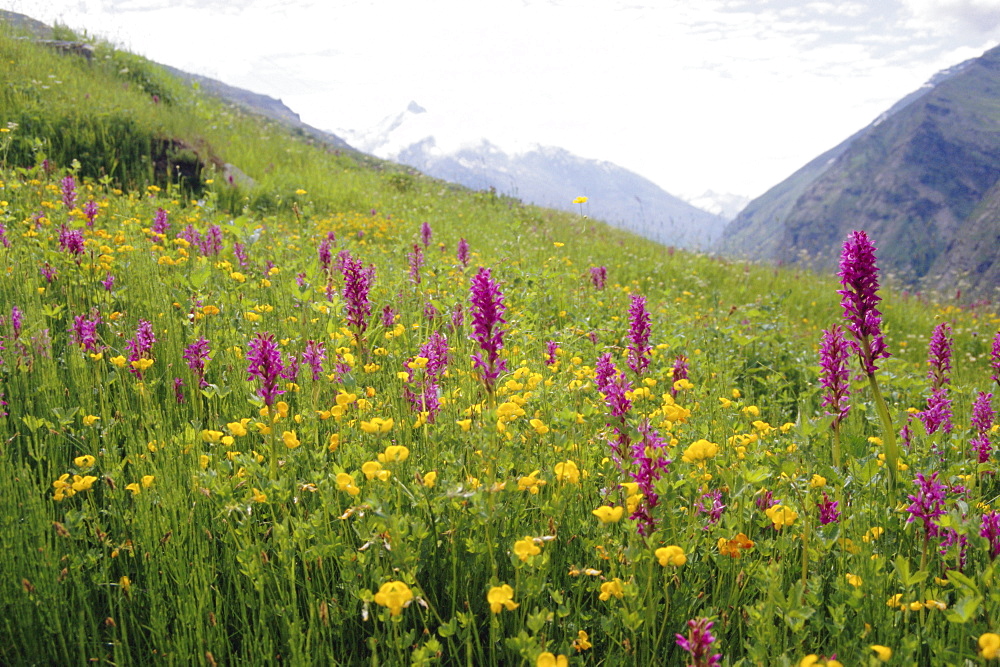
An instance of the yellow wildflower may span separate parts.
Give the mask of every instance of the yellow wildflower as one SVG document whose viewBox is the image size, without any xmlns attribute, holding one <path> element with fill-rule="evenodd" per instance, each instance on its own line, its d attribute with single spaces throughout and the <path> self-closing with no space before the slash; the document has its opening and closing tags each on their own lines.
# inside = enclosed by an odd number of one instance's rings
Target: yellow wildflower
<svg viewBox="0 0 1000 667">
<path fill-rule="evenodd" d="M 370 480 L 377 477 L 381 481 L 387 481 L 390 476 L 390 471 L 382 469 L 381 463 L 374 461 L 368 461 L 363 464 L 361 468 L 367 479 Z"/>
<path fill-rule="evenodd" d="M 879 661 L 884 663 L 889 661 L 892 656 L 892 650 L 888 647 L 880 645 L 871 645 L 870 647 L 875 653 Z"/>
<path fill-rule="evenodd" d="M 589 640 L 589 637 L 587 632 L 583 630 L 579 630 L 577 639 L 572 642 L 573 649 L 579 652 L 592 648 L 592 644 Z"/>
<path fill-rule="evenodd" d="M 592 511 L 592 514 L 598 518 L 602 524 L 613 523 L 620 521 L 624 513 L 624 508 L 620 506 L 610 506 L 604 505 Z"/>
<path fill-rule="evenodd" d="M 535 470 L 528 475 L 520 477 L 518 480 L 518 490 L 523 491 L 527 491 L 534 495 L 538 494 L 540 487 L 546 484 L 546 481 L 536 478 L 540 471 L 539 470 Z"/>
<path fill-rule="evenodd" d="M 513 596 L 514 592 L 511 586 L 504 584 L 498 587 L 491 587 L 487 594 L 487 601 L 489 602 L 492 613 L 499 614 L 504 607 L 508 610 L 515 610 L 520 604 L 513 602 Z"/>
<path fill-rule="evenodd" d="M 538 655 L 536 663 L 536 667 L 568 667 L 568 658 L 563 655 L 555 655 L 550 652 L 544 652 Z"/>
<path fill-rule="evenodd" d="M 353 476 L 344 472 L 340 472 L 335 479 L 338 490 L 347 492 L 352 496 L 356 496 L 360 493 L 360 489 L 355 484 Z"/>
<path fill-rule="evenodd" d="M 381 586 L 379 592 L 374 595 L 374 601 L 381 606 L 388 607 L 391 616 L 399 616 L 403 608 L 409 605 L 414 597 L 411 590 L 405 583 L 397 581 L 390 581 Z"/>
<path fill-rule="evenodd" d="M 282 431 L 282 439 L 284 443 L 287 448 L 292 449 L 299 447 L 301 443 L 296 434 L 295 431 Z"/>
<path fill-rule="evenodd" d="M 718 454 L 719 446 L 715 443 L 703 439 L 699 439 L 693 443 L 687 448 L 682 456 L 683 461 L 689 463 L 701 463 L 708 459 L 712 458 Z"/>
<path fill-rule="evenodd" d="M 378 457 L 379 462 L 383 463 L 392 462 L 401 462 L 406 460 L 409 456 L 409 450 L 407 447 L 400 445 L 391 445 L 385 448 L 384 453 L 379 454 Z"/>
<path fill-rule="evenodd" d="M 659 561 L 660 565 L 664 567 L 671 565 L 679 567 L 686 563 L 687 558 L 682 548 L 675 545 L 659 548 L 654 552 Z"/>
<path fill-rule="evenodd" d="M 576 464 L 571 460 L 555 464 L 554 469 L 557 481 L 565 481 L 574 484 L 579 483 L 580 473 Z"/>
<path fill-rule="evenodd" d="M 616 577 L 612 580 L 601 584 L 600 590 L 599 599 L 603 601 L 607 601 L 613 596 L 620 599 L 624 597 L 624 591 L 621 580 Z"/>
<path fill-rule="evenodd" d="M 74 465 L 79 468 L 84 469 L 88 469 L 94 466 L 96 462 L 96 458 L 91 455 L 82 455 L 74 458 Z"/>
<path fill-rule="evenodd" d="M 787 506 L 778 504 L 767 509 L 765 513 L 772 522 L 776 528 L 781 528 L 785 526 L 791 526 L 798 517 L 797 511 Z"/>
<path fill-rule="evenodd" d="M 519 557 L 522 562 L 526 562 L 529 557 L 539 554 L 541 551 L 540 547 L 535 544 L 534 540 L 530 537 L 526 537 L 521 540 L 516 541 L 514 545 L 514 553 Z"/>
<path fill-rule="evenodd" d="M 985 659 L 994 659 L 1000 657 L 1000 635 L 993 633 L 983 633 L 978 639 L 978 643 L 982 657 Z"/>
</svg>

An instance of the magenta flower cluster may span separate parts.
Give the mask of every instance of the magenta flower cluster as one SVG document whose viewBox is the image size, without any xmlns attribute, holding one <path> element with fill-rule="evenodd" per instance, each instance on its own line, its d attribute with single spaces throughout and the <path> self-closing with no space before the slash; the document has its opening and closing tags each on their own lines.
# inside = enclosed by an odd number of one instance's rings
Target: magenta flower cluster
<svg viewBox="0 0 1000 667">
<path fill-rule="evenodd" d="M 977 453 L 978 463 L 984 463 L 989 459 L 992 449 L 989 433 L 994 421 L 995 413 L 992 407 L 993 393 L 979 392 L 973 404 L 971 424 L 976 433 L 970 443 L 973 450 Z"/>
<path fill-rule="evenodd" d="M 210 349 L 210 343 L 205 337 L 201 337 L 186 348 L 182 355 L 186 362 L 189 368 L 195 375 L 198 380 L 199 387 L 205 387 L 209 385 L 204 378 L 205 374 L 205 364 L 212 359 L 209 355 Z"/>
<path fill-rule="evenodd" d="M 84 351 L 91 352 L 98 352 L 97 327 L 101 320 L 99 315 L 94 319 L 89 319 L 84 315 L 74 316 L 74 321 L 72 331 L 74 341 L 81 346 Z"/>
<path fill-rule="evenodd" d="M 137 330 L 135 336 L 126 343 L 126 347 L 130 353 L 128 359 L 130 364 L 141 359 L 152 359 L 152 346 L 157 341 L 150 321 L 140 319 L 138 323 Z M 141 380 L 142 378 L 142 369 L 131 367 L 130 372 Z"/>
<path fill-rule="evenodd" d="M 61 188 L 62 198 L 64 205 L 67 210 L 72 210 L 75 206 L 77 200 L 76 183 L 74 178 L 72 175 L 68 175 L 61 180 Z"/>
<path fill-rule="evenodd" d="M 979 536 L 986 538 L 989 543 L 991 560 L 995 560 L 1000 554 L 1000 512 L 994 510 L 984 513 L 982 516 Z"/>
<path fill-rule="evenodd" d="M 408 379 L 404 387 L 404 394 L 414 410 L 428 413 L 427 422 L 432 424 L 441 408 L 440 397 L 440 380 L 443 375 L 448 363 L 448 345 L 446 337 L 438 332 L 434 332 L 420 349 L 418 356 L 428 360 L 418 381 L 416 371 L 409 366 L 415 360 L 411 357 L 404 366 L 404 370 L 408 372 Z"/>
<path fill-rule="evenodd" d="M 875 246 L 864 231 L 852 231 L 843 245 L 839 275 L 844 289 L 838 291 L 842 298 L 841 303 L 848 330 L 854 335 L 852 346 L 859 356 L 863 371 L 870 376 L 878 370 L 877 361 L 890 356 L 881 331 L 881 314 L 877 307 L 882 298 L 877 293 L 879 289 L 878 272 L 876 265 Z"/>
<path fill-rule="evenodd" d="M 409 272 L 410 281 L 415 285 L 420 285 L 421 279 L 420 270 L 424 263 L 423 249 L 417 244 L 413 244 L 412 251 L 408 254 Z"/>
<path fill-rule="evenodd" d="M 589 270 L 591 282 L 596 289 L 603 290 L 605 287 L 607 276 L 607 270 L 605 266 L 599 266 L 595 267 L 591 267 Z"/>
<path fill-rule="evenodd" d="M 152 225 L 151 226 L 151 231 L 158 234 L 166 234 L 170 227 L 168 212 L 160 206 L 155 213 Z"/>
<path fill-rule="evenodd" d="M 311 379 L 315 382 L 319 380 L 321 376 L 323 368 L 323 364 L 327 357 L 325 349 L 325 343 L 321 341 L 318 342 L 310 339 L 308 340 L 302 355 L 302 359 L 311 368 Z"/>
<path fill-rule="evenodd" d="M 650 363 L 649 355 L 652 350 L 649 341 L 651 330 L 651 319 L 646 307 L 646 297 L 632 293 L 628 313 L 630 325 L 630 330 L 628 335 L 629 343 L 627 350 L 627 362 L 631 370 L 638 375 L 642 375 Z"/>
<path fill-rule="evenodd" d="M 342 293 L 345 302 L 346 316 L 348 326 L 354 328 L 358 339 L 367 328 L 368 318 L 372 312 L 372 305 L 369 298 L 369 293 L 375 278 L 375 271 L 374 266 L 365 268 L 360 259 L 352 257 L 348 252 L 344 251 L 342 259 L 342 271 L 344 279 L 344 285 Z"/>
<path fill-rule="evenodd" d="M 918 519 L 922 521 L 925 533 L 925 539 L 937 536 L 941 530 L 933 520 L 946 513 L 944 507 L 948 488 L 937 480 L 938 473 L 934 472 L 929 477 L 917 472 L 914 482 L 917 486 L 917 493 L 908 495 L 911 504 L 905 509 L 910 515 L 907 519 L 908 524 Z"/>
<path fill-rule="evenodd" d="M 828 330 L 823 330 L 820 351 L 820 364 L 821 368 L 820 381 L 826 391 L 823 397 L 822 406 L 832 408 L 826 414 L 834 417 L 833 426 L 837 425 L 849 414 L 850 406 L 848 399 L 850 395 L 850 372 L 848 366 L 850 347 L 844 336 L 844 332 L 839 325 L 835 325 Z"/>
<path fill-rule="evenodd" d="M 946 322 L 941 322 L 933 331 L 929 345 L 928 378 L 931 384 L 931 394 L 928 398 L 927 409 L 919 414 L 929 435 L 940 429 L 946 434 L 952 431 L 952 419 L 951 400 L 948 394 L 949 375 L 951 367 L 952 341 L 950 336 L 951 326 Z"/>
<path fill-rule="evenodd" d="M 687 635 L 675 634 L 677 645 L 689 654 L 689 660 L 686 667 L 721 667 L 722 654 L 712 654 L 712 644 L 717 640 L 711 632 L 714 623 L 707 618 L 698 618 L 687 621 L 688 628 Z"/>
<path fill-rule="evenodd" d="M 595 383 L 598 389 L 604 396 L 604 400 L 610 411 L 611 420 L 608 425 L 616 436 L 616 440 L 609 440 L 608 443 L 612 451 L 611 458 L 619 469 L 623 469 L 623 459 L 630 443 L 630 439 L 626 422 L 626 416 L 633 405 L 627 395 L 631 389 L 631 385 L 624 373 L 619 373 L 613 362 L 611 353 L 606 353 L 599 358 L 595 368 Z"/>
<path fill-rule="evenodd" d="M 58 241 L 60 249 L 74 256 L 79 256 L 85 252 L 85 244 L 82 230 L 71 229 L 63 225 L 60 230 Z"/>
<path fill-rule="evenodd" d="M 472 279 L 470 289 L 470 309 L 473 326 L 473 331 L 470 337 L 479 345 L 481 351 L 474 353 L 471 357 L 475 368 L 480 369 L 482 378 L 488 393 L 492 394 L 495 382 L 501 373 L 506 370 L 505 361 L 500 358 L 500 352 L 503 348 L 503 338 L 505 331 L 501 326 L 507 322 L 503 317 L 505 310 L 502 293 L 498 285 L 492 278 L 490 269 L 482 267 Z"/>
<path fill-rule="evenodd" d="M 280 351 L 273 334 L 267 333 L 258 333 L 251 339 L 246 357 L 248 364 L 248 381 L 257 380 L 261 383 L 258 392 L 267 407 L 272 406 L 277 396 L 283 393 L 279 387 L 279 380 L 284 369 Z"/>
<path fill-rule="evenodd" d="M 457 245 L 456 258 L 462 265 L 464 267 L 468 265 L 469 257 L 469 245 L 466 239 L 464 237 L 459 240 Z"/>
<path fill-rule="evenodd" d="M 647 536 L 655 532 L 655 522 L 651 510 L 657 506 L 659 497 L 654 488 L 655 482 L 662 478 L 662 472 L 672 462 L 661 455 L 668 449 L 668 445 L 646 420 L 638 429 L 644 437 L 632 444 L 632 461 L 634 469 L 630 471 L 630 475 L 641 493 L 643 498 L 629 518 L 637 521 L 637 530 L 640 535 Z"/>
<path fill-rule="evenodd" d="M 88 200 L 84 206 L 83 211 L 87 219 L 87 227 L 92 228 L 98 213 L 99 213 L 99 206 L 95 200 Z"/>
</svg>

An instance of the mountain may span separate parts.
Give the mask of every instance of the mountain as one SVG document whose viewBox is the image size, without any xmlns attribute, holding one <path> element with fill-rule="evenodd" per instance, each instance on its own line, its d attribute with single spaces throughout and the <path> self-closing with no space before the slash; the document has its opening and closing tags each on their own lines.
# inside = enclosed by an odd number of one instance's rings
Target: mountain
<svg viewBox="0 0 1000 667">
<path fill-rule="evenodd" d="M 899 281 L 922 288 L 947 289 L 960 288 L 971 294 L 993 297 L 1000 287 L 1000 264 L 997 260 L 1000 234 L 1000 46 L 937 74 L 925 85 L 904 98 L 862 130 L 815 159 L 750 204 L 729 224 L 714 249 L 724 254 L 776 262 L 794 262 L 825 271 L 836 267 L 844 238 L 851 229 L 865 229 L 877 243 L 880 267 Z"/>
<path fill-rule="evenodd" d="M 477 189 L 491 189 L 536 205 L 579 212 L 663 244 L 691 249 L 706 249 L 719 237 L 725 224 L 725 218 L 696 207 L 669 193 L 642 176 L 609 162 L 582 158 L 561 148 L 536 146 L 523 151 L 509 153 L 486 139 L 451 145 L 444 144 L 438 137 L 449 136 L 447 121 L 436 117 L 412 101 L 405 111 L 385 119 L 367 132 L 337 131 L 359 150 L 411 166 L 429 175 Z M 582 207 L 572 202 L 581 195 L 589 199 Z"/>
</svg>

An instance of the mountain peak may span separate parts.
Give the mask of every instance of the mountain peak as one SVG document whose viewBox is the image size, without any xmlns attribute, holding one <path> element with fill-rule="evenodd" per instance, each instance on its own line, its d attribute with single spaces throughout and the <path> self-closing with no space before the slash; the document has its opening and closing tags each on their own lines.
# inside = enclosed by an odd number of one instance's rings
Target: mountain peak
<svg viewBox="0 0 1000 667">
<path fill-rule="evenodd" d="M 417 103 L 411 100 L 406 109 L 406 111 L 413 114 L 418 114 L 425 113 L 428 111 Z"/>
</svg>

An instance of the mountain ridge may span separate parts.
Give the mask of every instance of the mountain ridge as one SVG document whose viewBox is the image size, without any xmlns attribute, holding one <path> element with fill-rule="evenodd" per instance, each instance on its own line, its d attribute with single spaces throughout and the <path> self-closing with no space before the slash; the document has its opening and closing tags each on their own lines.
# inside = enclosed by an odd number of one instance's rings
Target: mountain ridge
<svg viewBox="0 0 1000 667">
<path fill-rule="evenodd" d="M 961 239 L 970 230 L 998 227 L 997 219 L 972 218 L 977 210 L 992 211 L 991 199 L 1000 196 L 1000 190 L 994 187 L 1000 177 L 1000 46 L 946 69 L 843 142 L 813 160 L 755 200 L 729 224 L 714 249 L 723 254 L 775 262 L 799 263 L 814 269 L 828 270 L 836 266 L 842 241 L 850 229 L 863 229 L 872 235 L 880 247 L 880 265 L 901 282 L 920 288 L 950 289 L 957 278 L 956 261 L 969 268 L 956 285 L 979 295 L 995 292 L 999 284 L 974 268 L 993 265 L 983 255 L 991 250 L 984 245 L 970 246 Z M 969 256 L 955 255 L 959 247 Z"/>
<path fill-rule="evenodd" d="M 580 212 L 666 245 L 701 250 L 707 249 L 721 233 L 726 219 L 695 206 L 667 192 L 641 175 L 610 162 L 580 157 L 561 147 L 533 145 L 509 152 L 487 139 L 460 141 L 447 145 L 439 144 L 439 120 L 412 100 L 405 111 L 387 117 L 367 132 L 340 130 L 358 150 L 409 165 L 434 177 L 452 181 L 475 189 L 492 190 L 541 206 Z M 572 202 L 579 196 L 586 196 L 589 202 L 582 208 Z"/>
</svg>

